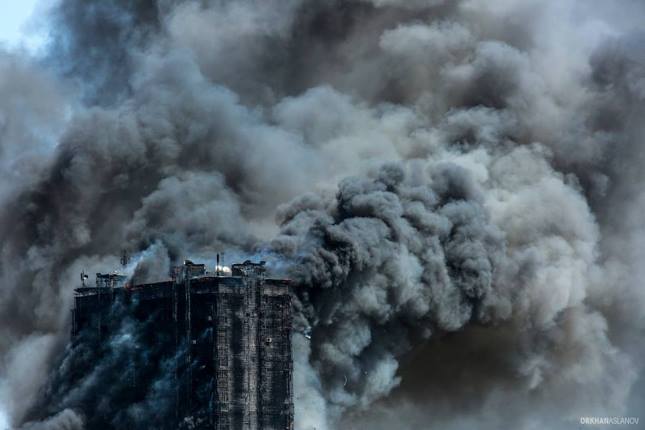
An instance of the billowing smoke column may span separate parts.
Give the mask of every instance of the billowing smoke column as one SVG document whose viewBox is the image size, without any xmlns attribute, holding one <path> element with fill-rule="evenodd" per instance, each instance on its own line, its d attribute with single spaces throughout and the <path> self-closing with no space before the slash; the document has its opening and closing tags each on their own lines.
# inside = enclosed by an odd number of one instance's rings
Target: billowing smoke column
<svg viewBox="0 0 645 430">
<path fill-rule="evenodd" d="M 97 365 L 80 386 L 63 389 L 71 358 L 66 348 L 72 291 L 81 270 L 92 273 L 116 267 L 121 248 L 138 251 L 131 273 L 148 279 L 183 258 L 205 259 L 222 250 L 240 256 L 264 255 L 275 271 L 288 273 L 298 284 L 298 333 L 294 336 L 296 424 L 300 429 L 369 428 L 570 428 L 583 416 L 638 415 L 643 399 L 640 359 L 643 353 L 645 229 L 643 225 L 645 54 L 641 24 L 645 8 L 640 2 L 434 0 L 94 1 L 62 0 L 48 12 L 52 40 L 43 59 L 4 50 L 0 54 L 0 172 L 5 180 L 0 187 L 0 405 L 15 427 L 30 429 L 80 429 L 101 397 L 120 392 L 119 378 L 129 363 L 116 355 Z M 135 351 L 142 333 L 125 322 L 116 341 Z M 152 389 L 149 403 L 125 412 L 143 419 L 158 407 Z M 156 388 L 163 389 L 163 363 L 155 363 L 160 374 Z"/>
<path fill-rule="evenodd" d="M 366 406 L 392 390 L 401 380 L 396 375 L 398 357 L 431 336 L 435 330 L 454 331 L 468 323 L 487 322 L 499 314 L 508 317 L 510 304 L 508 298 L 498 296 L 493 289 L 496 268 L 502 261 L 504 249 L 501 232 L 491 224 L 481 206 L 475 185 L 465 170 L 452 164 L 435 166 L 432 183 L 424 165 L 412 165 L 409 172 L 396 165 L 387 165 L 370 179 L 350 179 L 342 181 L 336 197 L 327 201 L 310 196 L 301 198 L 282 210 L 282 235 L 273 242 L 274 247 L 295 255 L 294 276 L 304 288 L 302 292 L 304 314 L 313 325 L 314 364 L 321 375 L 333 403 L 344 406 Z"/>
</svg>

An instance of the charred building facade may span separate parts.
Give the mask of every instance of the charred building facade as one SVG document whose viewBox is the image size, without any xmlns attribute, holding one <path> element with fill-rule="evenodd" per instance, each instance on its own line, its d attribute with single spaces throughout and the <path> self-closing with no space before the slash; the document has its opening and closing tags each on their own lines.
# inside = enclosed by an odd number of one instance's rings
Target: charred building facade
<svg viewBox="0 0 645 430">
<path fill-rule="evenodd" d="M 228 272 L 221 272 L 219 265 L 214 273 L 207 273 L 205 266 L 186 261 L 184 265 L 174 269 L 169 281 L 144 284 L 128 284 L 126 278 L 117 274 L 97 274 L 96 286 L 76 288 L 75 306 L 73 310 L 72 343 L 84 346 L 91 356 L 83 366 L 91 368 L 93 362 L 100 366 L 102 355 L 107 356 L 132 340 L 130 327 L 137 327 L 137 345 L 131 348 L 132 359 L 119 377 L 128 388 L 111 397 L 101 400 L 114 403 L 108 410 L 129 408 L 131 415 L 138 413 L 134 405 L 155 403 L 155 416 L 151 418 L 150 428 L 187 429 L 251 430 L 256 429 L 293 430 L 291 331 L 292 322 L 290 284 L 285 280 L 267 278 L 264 263 L 256 264 L 249 261 L 233 265 Z M 91 411 L 84 411 L 91 429 L 108 429 L 129 426 L 127 414 L 117 419 L 97 406 Z M 146 354 L 138 353 L 141 348 L 147 349 Z"/>
</svg>

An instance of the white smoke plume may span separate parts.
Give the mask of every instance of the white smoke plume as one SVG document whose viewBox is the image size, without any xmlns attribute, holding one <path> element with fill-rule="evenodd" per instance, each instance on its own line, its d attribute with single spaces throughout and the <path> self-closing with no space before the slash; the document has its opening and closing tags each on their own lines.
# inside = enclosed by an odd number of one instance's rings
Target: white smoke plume
<svg viewBox="0 0 645 430">
<path fill-rule="evenodd" d="M 298 331 L 294 336 L 296 424 L 297 429 L 573 428 L 580 416 L 639 415 L 644 400 L 642 366 L 645 296 L 642 284 L 645 253 L 644 192 L 645 37 L 641 27 L 645 5 L 638 1 L 437 0 L 192 0 L 62 0 L 50 11 L 51 41 L 45 58 L 28 58 L 21 52 L 0 52 L 0 190 L 0 403 L 17 429 L 76 429 L 91 421 L 87 407 L 120 390 L 118 385 L 102 394 L 91 383 L 106 380 L 123 364 L 117 353 L 91 374 L 80 389 L 64 389 L 71 300 L 80 270 L 93 273 L 116 267 L 121 249 L 132 249 L 142 261 L 131 268 L 135 278 L 149 279 L 190 255 L 208 256 L 223 250 L 233 255 L 267 254 L 270 263 L 296 280 Z M 152 403 L 124 411 L 145 419 Z"/>
</svg>

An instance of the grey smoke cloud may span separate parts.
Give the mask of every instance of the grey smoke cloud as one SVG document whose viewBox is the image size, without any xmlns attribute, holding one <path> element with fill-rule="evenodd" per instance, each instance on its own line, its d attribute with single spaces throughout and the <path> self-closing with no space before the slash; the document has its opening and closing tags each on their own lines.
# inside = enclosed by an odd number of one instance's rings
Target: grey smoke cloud
<svg viewBox="0 0 645 430">
<path fill-rule="evenodd" d="M 5 182 L 0 188 L 0 200 L 3 200 L 23 186 L 34 181 L 34 172 L 43 168 L 42 160 L 52 153 L 57 138 L 61 133 L 70 110 L 66 89 L 58 84 L 50 72 L 40 69 L 35 61 L 25 58 L 19 53 L 6 52 L 3 48 L 0 52 L 0 90 L 2 97 L 0 108 L 0 172 Z"/>
<path fill-rule="evenodd" d="M 423 178 L 423 172 L 412 180 L 400 166 L 390 165 L 377 173 L 374 180 L 349 179 L 341 182 L 334 204 L 320 205 L 332 209 L 312 216 L 309 208 L 285 221 L 287 231 L 302 230 L 299 226 L 292 228 L 290 224 L 310 223 L 302 249 L 295 248 L 304 257 L 292 274 L 301 285 L 311 288 L 309 300 L 313 306 L 314 330 L 313 334 L 314 360 L 334 401 L 343 405 L 367 405 L 392 389 L 400 381 L 395 375 L 398 366 L 396 358 L 436 330 L 457 330 L 467 322 L 487 320 L 496 299 L 492 290 L 494 262 L 504 248 L 500 233 L 488 221 L 477 201 L 477 192 L 467 173 L 455 165 L 441 165 L 431 173 L 433 188 Z M 293 238 L 288 234 L 273 241 L 273 248 L 279 250 L 283 241 L 287 242 L 286 248 L 291 250 Z"/>
<path fill-rule="evenodd" d="M 0 400 L 17 427 L 73 429 L 83 425 L 82 412 L 69 407 L 95 402 L 93 380 L 106 379 L 124 363 L 115 355 L 86 380 L 85 390 L 62 393 L 57 404 L 38 398 L 48 379 L 64 383 L 69 305 L 81 269 L 92 273 L 116 267 L 121 249 L 130 248 L 140 260 L 132 273 L 145 279 L 190 255 L 210 255 L 224 249 L 238 255 L 266 252 L 298 282 L 298 326 L 313 336 L 294 335 L 296 416 L 298 428 L 532 428 L 544 422 L 551 428 L 569 428 L 579 415 L 639 413 L 644 298 L 641 287 L 644 232 L 640 220 L 645 200 L 642 189 L 643 38 L 636 25 L 644 10 L 639 3 L 627 1 L 618 8 L 598 2 L 476 1 L 263 1 L 62 1 L 52 14 L 53 40 L 47 59 L 39 63 L 12 53 L 0 56 L 0 170 L 11 179 L 1 185 Z"/>
</svg>

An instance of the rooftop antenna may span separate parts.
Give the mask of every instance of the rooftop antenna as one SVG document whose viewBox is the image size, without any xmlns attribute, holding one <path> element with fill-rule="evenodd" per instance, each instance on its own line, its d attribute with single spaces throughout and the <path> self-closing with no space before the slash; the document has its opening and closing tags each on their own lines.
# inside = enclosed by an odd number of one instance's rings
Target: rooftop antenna
<svg viewBox="0 0 645 430">
<path fill-rule="evenodd" d="M 125 268 L 129 263 L 130 259 L 128 254 L 126 250 L 123 250 L 122 255 L 120 261 L 121 265 Z"/>
<path fill-rule="evenodd" d="M 82 286 L 85 287 L 85 282 L 89 277 L 83 270 L 80 275 L 81 280 L 82 282 Z"/>
<path fill-rule="evenodd" d="M 220 276 L 220 255 L 221 254 L 217 253 L 216 258 L 216 276 Z"/>
</svg>

